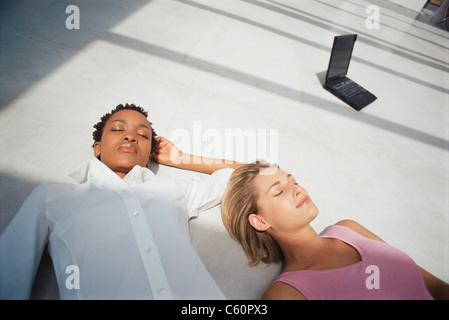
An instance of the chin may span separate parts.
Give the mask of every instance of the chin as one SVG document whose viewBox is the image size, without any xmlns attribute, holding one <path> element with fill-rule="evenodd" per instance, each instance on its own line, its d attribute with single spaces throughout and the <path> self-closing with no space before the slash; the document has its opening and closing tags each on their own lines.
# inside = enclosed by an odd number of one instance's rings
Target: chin
<svg viewBox="0 0 449 320">
<path fill-rule="evenodd" d="M 310 221 L 313 221 L 317 216 L 319 212 L 319 210 L 314 204 L 310 209 L 309 215 L 310 213 L 310 219 L 311 217 Z"/>
</svg>

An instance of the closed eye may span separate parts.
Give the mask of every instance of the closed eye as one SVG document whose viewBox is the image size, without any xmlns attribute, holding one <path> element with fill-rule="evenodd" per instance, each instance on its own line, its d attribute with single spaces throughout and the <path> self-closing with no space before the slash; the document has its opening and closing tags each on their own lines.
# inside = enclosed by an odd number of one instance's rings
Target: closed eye
<svg viewBox="0 0 449 320">
<path fill-rule="evenodd" d="M 283 192 L 283 190 L 279 190 L 281 191 L 277 191 L 274 195 L 274 197 L 276 197 L 282 194 Z M 298 185 L 298 183 L 297 182 L 293 182 L 294 185 Z"/>
<path fill-rule="evenodd" d="M 283 190 L 282 190 L 278 192 L 274 195 L 276 197 L 282 194 L 283 192 Z"/>
</svg>

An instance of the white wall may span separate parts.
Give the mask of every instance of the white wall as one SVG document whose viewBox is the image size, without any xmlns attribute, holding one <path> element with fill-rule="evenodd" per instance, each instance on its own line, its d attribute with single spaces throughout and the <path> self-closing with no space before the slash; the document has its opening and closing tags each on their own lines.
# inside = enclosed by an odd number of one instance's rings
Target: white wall
<svg viewBox="0 0 449 320">
<path fill-rule="evenodd" d="M 395 3 L 399 5 L 418 12 L 422 9 L 427 1 L 428 0 L 387 0 L 394 3 Z"/>
</svg>

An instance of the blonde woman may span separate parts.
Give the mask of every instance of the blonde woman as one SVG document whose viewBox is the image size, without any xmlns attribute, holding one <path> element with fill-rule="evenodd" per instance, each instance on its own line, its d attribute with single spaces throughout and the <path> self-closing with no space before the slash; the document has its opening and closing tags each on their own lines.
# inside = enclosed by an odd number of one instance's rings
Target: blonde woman
<svg viewBox="0 0 449 320">
<path fill-rule="evenodd" d="M 320 236 L 310 225 L 318 213 L 318 209 L 305 189 L 297 184 L 293 176 L 276 167 L 260 162 L 241 166 L 233 172 L 222 200 L 222 219 L 230 235 L 242 245 L 250 264 L 284 262 L 283 272 L 264 293 L 262 299 L 428 299 L 449 297 L 449 285 L 417 266 L 411 258 L 399 250 L 388 245 L 377 236 L 354 221 L 344 220 L 337 223 Z M 370 277 L 371 273 L 378 278 Z"/>
</svg>

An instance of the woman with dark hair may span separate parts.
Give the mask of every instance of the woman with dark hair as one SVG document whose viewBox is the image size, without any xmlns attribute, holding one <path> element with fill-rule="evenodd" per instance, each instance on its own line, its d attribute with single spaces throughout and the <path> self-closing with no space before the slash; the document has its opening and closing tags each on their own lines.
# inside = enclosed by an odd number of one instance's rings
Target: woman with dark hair
<svg viewBox="0 0 449 320">
<path fill-rule="evenodd" d="M 43 250 L 47 244 L 53 262 L 61 299 L 223 299 L 224 295 L 204 266 L 190 241 L 188 221 L 201 211 L 218 204 L 233 168 L 238 167 L 238 163 L 216 159 L 207 159 L 183 153 L 169 141 L 161 137 L 157 137 L 144 109 L 127 104 L 118 106 L 105 116 L 95 125 L 94 140 L 94 158 L 85 163 L 71 175 L 79 184 L 61 183 L 46 183 L 34 189 L 0 237 L 0 299 L 28 299 Z M 162 174 L 157 176 L 147 168 L 152 159 L 161 164 L 211 174 L 210 176 L 196 176 L 190 180 L 175 180 Z"/>
</svg>

